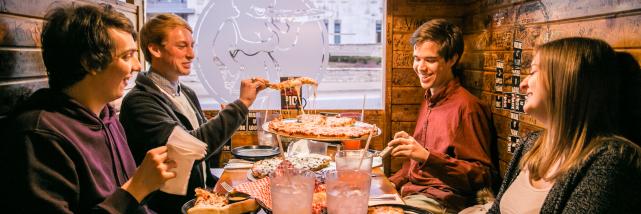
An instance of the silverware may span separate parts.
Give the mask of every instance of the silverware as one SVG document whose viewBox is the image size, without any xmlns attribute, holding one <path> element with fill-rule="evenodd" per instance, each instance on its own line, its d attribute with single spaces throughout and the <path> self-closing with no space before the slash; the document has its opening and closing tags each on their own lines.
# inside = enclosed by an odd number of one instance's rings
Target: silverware
<svg viewBox="0 0 641 214">
<path fill-rule="evenodd" d="M 221 181 L 221 188 L 222 186 L 224 190 L 225 189 L 228 193 L 233 192 L 233 190 L 234 190 L 232 186 L 227 183 L 228 182 L 223 181 L 222 183 Z"/>
<path fill-rule="evenodd" d="M 381 151 L 382 152 L 377 153 L 377 156 L 384 158 L 387 156 L 392 149 L 394 147 L 390 146 L 388 146 Z"/>
<path fill-rule="evenodd" d="M 369 200 L 396 200 L 396 196 L 392 195 L 380 195 L 382 196 L 370 197 Z"/>
</svg>

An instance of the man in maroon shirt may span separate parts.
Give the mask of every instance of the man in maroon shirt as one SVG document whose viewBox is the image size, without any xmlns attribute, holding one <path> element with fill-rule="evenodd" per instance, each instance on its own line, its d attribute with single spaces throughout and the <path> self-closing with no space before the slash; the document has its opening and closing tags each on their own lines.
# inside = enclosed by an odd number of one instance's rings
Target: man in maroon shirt
<svg viewBox="0 0 641 214">
<path fill-rule="evenodd" d="M 463 52 L 464 47 L 461 29 L 443 19 L 435 19 L 425 23 L 414 32 L 410 40 L 413 47 L 414 62 L 413 67 L 422 87 L 426 90 L 420 110 L 413 137 L 402 131 L 395 134 L 394 138 L 388 145 L 393 146 L 392 155 L 396 157 L 408 158 L 401 169 L 390 177 L 408 205 L 424 208 L 435 213 L 449 213 L 456 212 L 473 203 L 476 191 L 491 184 L 491 176 L 495 170 L 490 154 L 495 146 L 495 138 L 491 118 L 491 112 L 474 96 L 461 86 L 454 68 Z"/>
</svg>

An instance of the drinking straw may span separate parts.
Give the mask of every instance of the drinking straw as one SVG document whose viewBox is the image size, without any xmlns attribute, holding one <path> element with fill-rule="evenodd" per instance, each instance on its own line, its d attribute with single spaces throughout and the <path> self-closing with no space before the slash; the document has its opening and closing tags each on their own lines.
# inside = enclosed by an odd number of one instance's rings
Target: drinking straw
<svg viewBox="0 0 641 214">
<path fill-rule="evenodd" d="M 279 145 L 279 151 L 280 149 L 281 156 L 283 159 L 283 160 L 285 159 L 283 145 L 281 140 L 280 135 L 276 134 L 273 134 L 276 136 L 277 141 Z"/>
<path fill-rule="evenodd" d="M 363 161 L 363 160 L 368 152 L 369 145 L 373 134 L 371 133 L 378 129 L 376 125 L 374 125 L 372 130 L 370 130 L 366 144 L 363 150 L 361 150 L 362 155 L 360 160 L 358 169 L 360 169 L 362 165 Z"/>
<path fill-rule="evenodd" d="M 362 107 L 360 121 L 363 122 L 364 120 L 364 111 L 366 99 L 366 94 L 364 94 L 363 98 Z"/>
</svg>

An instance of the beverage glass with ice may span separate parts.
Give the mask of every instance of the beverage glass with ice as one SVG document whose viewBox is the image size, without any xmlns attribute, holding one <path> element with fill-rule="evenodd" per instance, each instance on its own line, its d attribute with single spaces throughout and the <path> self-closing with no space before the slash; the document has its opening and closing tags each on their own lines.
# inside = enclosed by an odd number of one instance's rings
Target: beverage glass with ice
<svg viewBox="0 0 641 214">
<path fill-rule="evenodd" d="M 334 157 L 336 164 L 336 170 L 360 170 L 368 172 L 366 173 L 371 173 L 372 169 L 373 154 L 370 153 L 364 150 L 341 150 L 336 153 Z M 365 154 L 364 158 L 363 156 L 364 152 Z M 362 157 L 362 163 L 360 162 Z"/>
<path fill-rule="evenodd" d="M 326 177 L 327 193 L 327 210 L 329 214 L 366 214 L 368 210 L 368 205 L 369 193 L 371 182 L 371 175 L 365 171 L 357 170 L 336 170 L 338 171 L 329 172 Z"/>
<path fill-rule="evenodd" d="M 315 180 L 314 174 L 310 171 L 297 169 L 292 169 L 282 173 L 274 173 L 270 174 L 270 184 L 272 204 L 272 213 L 277 214 L 286 214 L 290 213 L 295 214 L 308 214 L 312 212 L 312 202 Z"/>
</svg>

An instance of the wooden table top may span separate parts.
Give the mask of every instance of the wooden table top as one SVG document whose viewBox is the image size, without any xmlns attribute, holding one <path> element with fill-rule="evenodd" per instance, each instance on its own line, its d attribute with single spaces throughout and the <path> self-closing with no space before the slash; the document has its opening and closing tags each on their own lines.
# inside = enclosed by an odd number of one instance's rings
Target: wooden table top
<svg viewBox="0 0 641 214">
<path fill-rule="evenodd" d="M 385 194 L 397 194 L 397 192 L 393 185 L 384 174 L 381 167 L 377 167 L 372 169 L 372 180 L 370 188 L 370 197 L 376 197 Z M 250 182 L 250 181 L 247 177 L 249 169 L 225 169 L 222 174 L 215 188 L 217 191 L 221 191 L 224 189 L 219 184 L 224 181 L 232 186 L 236 186 L 243 183 Z"/>
</svg>

